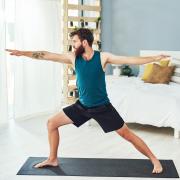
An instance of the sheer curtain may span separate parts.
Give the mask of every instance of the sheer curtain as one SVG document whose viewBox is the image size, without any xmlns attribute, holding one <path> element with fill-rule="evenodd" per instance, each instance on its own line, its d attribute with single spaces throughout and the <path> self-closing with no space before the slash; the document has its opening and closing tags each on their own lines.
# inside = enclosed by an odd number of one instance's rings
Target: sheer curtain
<svg viewBox="0 0 180 180">
<path fill-rule="evenodd" d="M 62 64 L 49 61 L 40 60 L 36 60 L 24 57 L 10 57 L 14 62 L 14 119 L 16 120 L 30 118 L 39 115 L 59 111 L 61 103 L 62 89 Z M 21 50 L 44 50 L 53 52 L 57 53 L 61 53 L 62 49 L 62 34 L 61 23 L 62 19 L 61 10 L 61 2 L 58 0 L 34 0 L 28 1 L 20 0 L 16 0 L 15 7 L 15 48 Z"/>
<path fill-rule="evenodd" d="M 5 2 L 4 0 L 0 0 L 0 126 L 8 123 L 8 96 L 7 91 L 8 93 L 7 82 L 7 74 L 5 53 L 4 49 L 5 49 L 5 14 Z"/>
</svg>

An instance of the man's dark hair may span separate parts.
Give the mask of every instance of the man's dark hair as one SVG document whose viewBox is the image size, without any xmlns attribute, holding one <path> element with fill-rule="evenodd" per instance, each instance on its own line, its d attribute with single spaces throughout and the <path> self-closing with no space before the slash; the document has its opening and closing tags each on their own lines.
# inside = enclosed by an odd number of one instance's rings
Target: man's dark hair
<svg viewBox="0 0 180 180">
<path fill-rule="evenodd" d="M 86 40 L 87 40 L 87 41 L 90 47 L 91 46 L 92 48 L 92 44 L 94 40 L 93 33 L 91 32 L 92 31 L 86 28 L 80 28 L 70 33 L 70 37 L 72 38 L 73 36 L 78 35 L 78 36 L 81 41 Z"/>
</svg>

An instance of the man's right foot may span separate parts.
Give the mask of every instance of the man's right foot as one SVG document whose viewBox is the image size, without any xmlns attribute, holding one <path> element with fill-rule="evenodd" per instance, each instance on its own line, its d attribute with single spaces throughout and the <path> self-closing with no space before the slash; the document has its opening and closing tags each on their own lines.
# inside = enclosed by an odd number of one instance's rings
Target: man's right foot
<svg viewBox="0 0 180 180">
<path fill-rule="evenodd" d="M 53 160 L 48 159 L 35 165 L 33 166 L 36 168 L 41 168 L 49 166 L 57 167 L 59 164 L 57 159 Z"/>
</svg>

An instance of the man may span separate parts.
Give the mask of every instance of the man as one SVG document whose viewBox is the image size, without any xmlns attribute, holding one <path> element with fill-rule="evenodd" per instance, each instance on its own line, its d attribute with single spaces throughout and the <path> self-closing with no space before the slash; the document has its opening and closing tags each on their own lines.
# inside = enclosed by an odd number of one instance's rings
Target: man
<svg viewBox="0 0 180 180">
<path fill-rule="evenodd" d="M 79 100 L 73 104 L 65 108 L 54 116 L 49 119 L 47 124 L 48 130 L 48 136 L 50 149 L 50 153 L 48 159 L 35 165 L 36 169 L 37 168 L 48 166 L 58 166 L 58 160 L 57 155 L 59 143 L 59 133 L 58 128 L 64 125 L 71 124 L 73 123 L 75 126 L 79 127 L 93 117 L 100 125 L 106 134 L 108 132 L 115 131 L 119 135 L 124 138 L 135 146 L 135 148 L 150 159 L 154 167 L 151 173 L 161 173 L 163 170 L 161 163 L 151 151 L 144 141 L 132 132 L 127 126 L 112 104 L 111 104 L 106 91 L 105 76 L 105 69 L 107 64 L 142 64 L 149 63 L 155 61 L 160 61 L 161 59 L 168 58 L 168 56 L 164 55 L 153 56 L 149 57 L 135 57 L 117 56 L 107 52 L 101 52 L 93 50 L 92 45 L 94 38 L 92 32 L 88 29 L 82 28 L 71 33 L 70 37 L 71 36 L 73 43 L 74 52 L 70 53 L 62 54 L 57 54 L 49 52 L 43 51 L 23 51 L 6 49 L 6 51 L 10 52 L 10 55 L 21 56 L 25 56 L 39 60 L 50 60 L 56 62 L 64 63 L 73 65 L 75 69 L 77 78 L 77 85 L 79 92 Z"/>
</svg>

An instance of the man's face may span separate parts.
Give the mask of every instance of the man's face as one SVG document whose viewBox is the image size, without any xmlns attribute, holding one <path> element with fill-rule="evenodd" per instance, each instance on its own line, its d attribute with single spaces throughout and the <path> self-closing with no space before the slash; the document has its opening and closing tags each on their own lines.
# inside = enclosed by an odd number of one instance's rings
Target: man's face
<svg viewBox="0 0 180 180">
<path fill-rule="evenodd" d="M 80 56 L 81 55 L 85 52 L 85 47 L 84 49 L 83 44 L 79 38 L 78 35 L 74 35 L 72 39 L 74 51 L 76 55 L 76 56 Z"/>
</svg>

